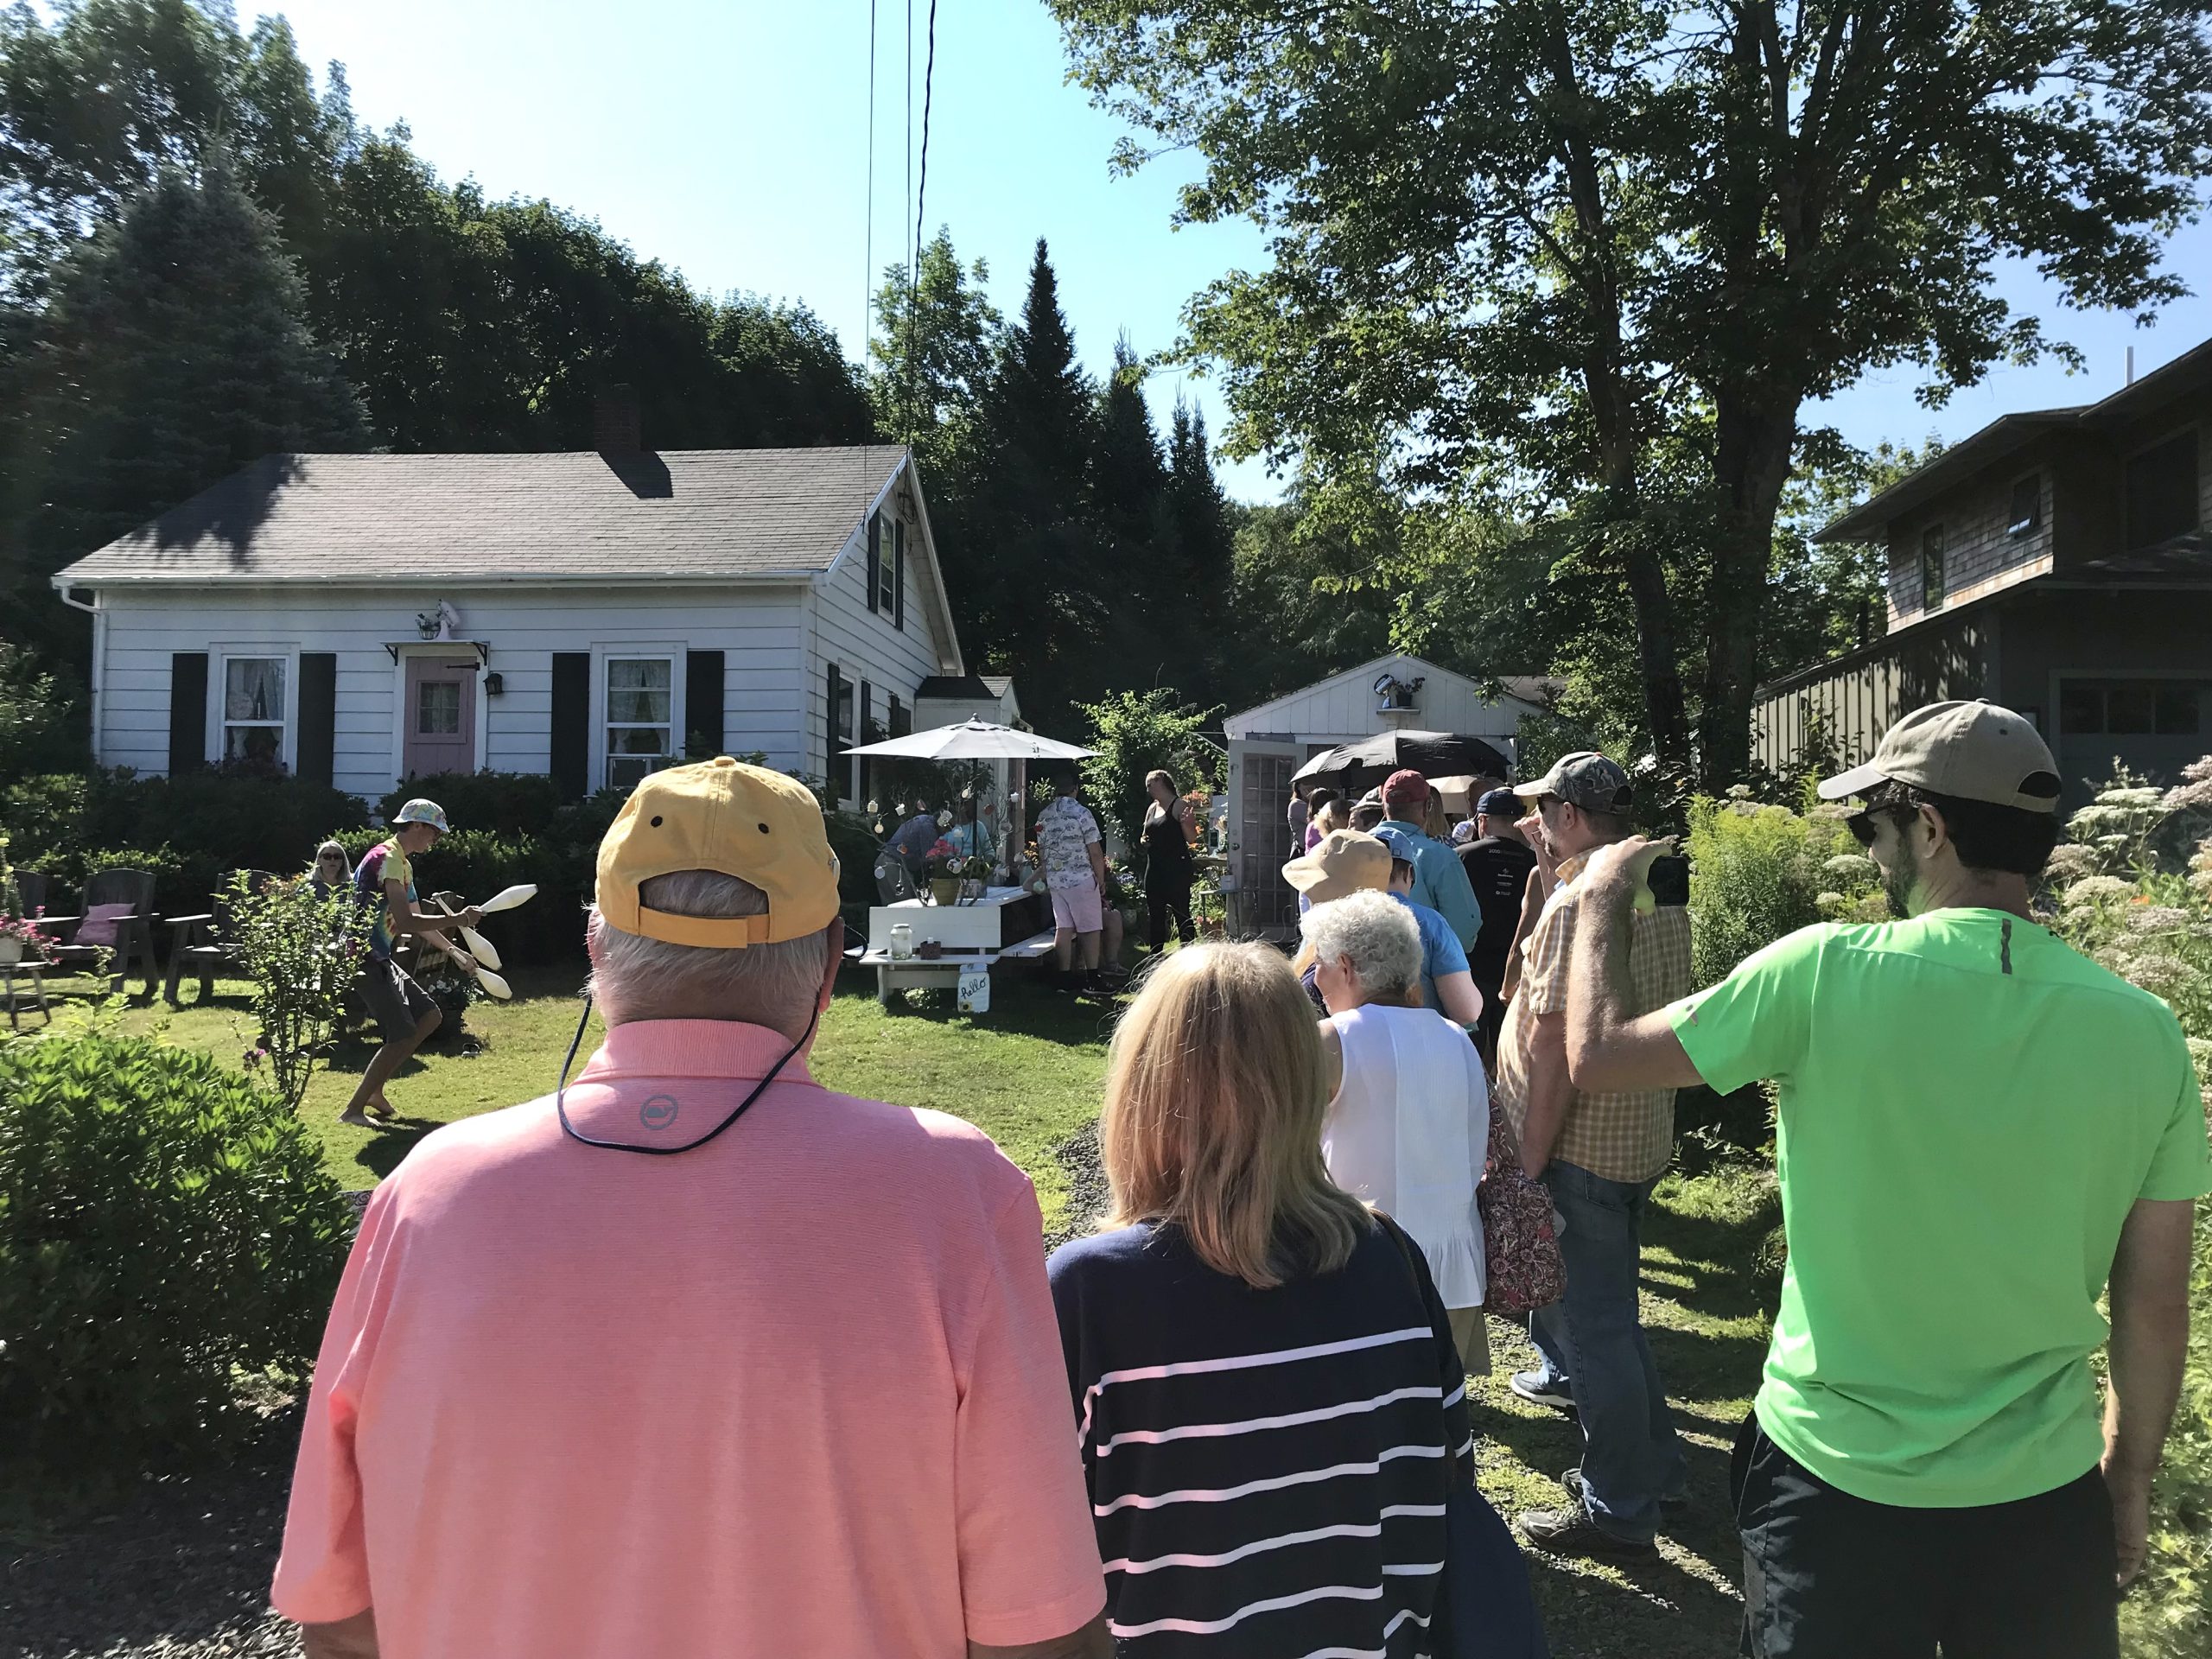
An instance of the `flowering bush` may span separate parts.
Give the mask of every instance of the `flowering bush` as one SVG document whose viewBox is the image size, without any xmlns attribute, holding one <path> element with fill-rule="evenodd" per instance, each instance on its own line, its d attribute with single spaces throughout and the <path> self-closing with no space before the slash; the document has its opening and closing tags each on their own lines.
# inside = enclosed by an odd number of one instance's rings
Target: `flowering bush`
<svg viewBox="0 0 2212 1659">
<path fill-rule="evenodd" d="M 1699 986 L 1716 982 L 1745 957 L 1802 926 L 1825 920 L 1880 919 L 1887 915 L 1878 868 L 1859 852 L 1834 808 L 1816 807 L 1802 813 L 1780 805 L 1762 805 L 1739 790 L 1726 798 L 1699 798 L 1691 803 L 1687 844 L 1694 871 L 1691 890 L 1694 970 Z"/>
<path fill-rule="evenodd" d="M 257 887 L 241 872 L 223 893 L 219 930 L 222 942 L 253 983 L 252 1002 L 257 1022 L 257 1041 L 244 1057 L 246 1070 L 257 1073 L 287 1108 L 296 1109 L 305 1095 L 316 1059 L 327 1052 L 344 1011 L 372 918 L 346 892 L 320 900 L 306 880 L 270 880 Z"/>
</svg>

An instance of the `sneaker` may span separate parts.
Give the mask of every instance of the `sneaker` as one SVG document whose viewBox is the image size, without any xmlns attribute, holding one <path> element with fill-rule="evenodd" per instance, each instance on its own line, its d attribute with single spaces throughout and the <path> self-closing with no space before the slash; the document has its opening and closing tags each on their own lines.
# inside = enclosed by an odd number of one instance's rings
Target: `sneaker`
<svg viewBox="0 0 2212 1659">
<path fill-rule="evenodd" d="M 1645 1559 L 1656 1554 L 1655 1542 L 1622 1538 L 1599 1528 L 1580 1502 L 1572 1502 L 1562 1509 L 1525 1512 L 1516 1517 L 1516 1527 L 1530 1543 L 1557 1553 L 1605 1555 L 1623 1559 Z"/>
<path fill-rule="evenodd" d="M 1514 1373 L 1509 1380 L 1509 1388 L 1513 1394 L 1528 1401 L 1566 1412 L 1574 1412 L 1575 1405 L 1570 1385 L 1566 1379 L 1554 1377 L 1546 1371 L 1532 1370 Z"/>
<path fill-rule="evenodd" d="M 1567 1491 L 1571 1500 L 1579 1505 L 1586 1504 L 1580 1467 L 1576 1466 L 1565 1470 L 1559 1478 L 1560 1483 Z M 1658 1507 L 1663 1515 L 1679 1514 L 1688 1510 L 1692 1503 L 1686 1489 L 1664 1495 L 1658 1500 Z"/>
</svg>

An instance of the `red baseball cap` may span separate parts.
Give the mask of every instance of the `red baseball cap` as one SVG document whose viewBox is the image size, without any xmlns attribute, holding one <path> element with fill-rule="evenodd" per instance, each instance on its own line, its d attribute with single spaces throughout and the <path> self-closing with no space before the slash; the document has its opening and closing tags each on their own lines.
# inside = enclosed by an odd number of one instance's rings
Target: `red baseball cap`
<svg viewBox="0 0 2212 1659">
<path fill-rule="evenodd" d="M 1415 770 L 1402 769 L 1390 774 L 1382 784 L 1382 796 L 1386 806 L 1400 801 L 1416 805 L 1426 805 L 1429 787 L 1424 774 Z"/>
</svg>

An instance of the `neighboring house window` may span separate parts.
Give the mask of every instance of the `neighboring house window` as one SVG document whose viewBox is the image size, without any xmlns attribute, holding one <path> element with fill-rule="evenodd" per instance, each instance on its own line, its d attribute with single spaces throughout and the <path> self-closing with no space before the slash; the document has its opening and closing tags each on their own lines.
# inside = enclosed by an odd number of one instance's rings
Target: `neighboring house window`
<svg viewBox="0 0 2212 1659">
<path fill-rule="evenodd" d="M 1920 556 L 1924 609 L 1934 610 L 1942 605 L 1945 594 L 1944 566 L 1945 539 L 1943 526 L 1940 524 L 1928 526 L 1922 533 Z"/>
<path fill-rule="evenodd" d="M 672 710 L 673 659 L 667 656 L 606 658 L 606 784 L 616 787 L 632 787 L 646 774 L 669 764 L 674 755 Z"/>
<path fill-rule="evenodd" d="M 2063 733 L 2069 735 L 2122 735 L 2194 736 L 2202 732 L 2205 683 L 2188 681 L 2164 681 L 2146 678 L 2107 681 L 2068 679 L 2063 683 L 2060 708 Z"/>
<path fill-rule="evenodd" d="M 270 767 L 281 766 L 285 751 L 285 658 L 279 657 L 239 656 L 225 658 L 221 760 L 226 763 Z"/>
<path fill-rule="evenodd" d="M 2015 482 L 2007 518 L 2006 534 L 2012 537 L 2024 537 L 2040 526 L 2042 520 L 2042 480 L 2039 474 L 2032 474 Z"/>
<path fill-rule="evenodd" d="M 2193 428 L 2172 436 L 2127 460 L 2125 474 L 2125 545 L 2128 551 L 2149 547 L 2196 530 L 2199 524 L 2198 438 Z"/>
</svg>

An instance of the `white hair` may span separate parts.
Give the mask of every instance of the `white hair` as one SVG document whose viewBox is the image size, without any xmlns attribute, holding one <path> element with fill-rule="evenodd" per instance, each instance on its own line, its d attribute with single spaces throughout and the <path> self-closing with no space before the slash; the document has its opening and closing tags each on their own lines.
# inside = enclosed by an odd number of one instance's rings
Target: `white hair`
<svg viewBox="0 0 2212 1659">
<path fill-rule="evenodd" d="M 1362 891 L 1314 906 L 1301 918 L 1301 935 L 1320 961 L 1346 960 L 1361 988 L 1373 997 L 1402 995 L 1419 985 L 1424 955 L 1418 925 L 1410 908 L 1386 893 Z"/>
<path fill-rule="evenodd" d="M 784 942 L 734 948 L 686 946 L 626 933 L 608 925 L 594 906 L 591 918 L 595 969 L 589 988 L 610 1025 L 645 1018 L 660 1007 L 725 1007 L 729 1018 L 796 1033 L 810 1021 L 820 991 L 826 963 L 823 931 Z M 740 879 L 715 872 L 693 869 L 649 879 L 639 887 L 644 906 L 677 915 L 721 918 L 765 914 L 768 905 L 762 890 Z"/>
</svg>

